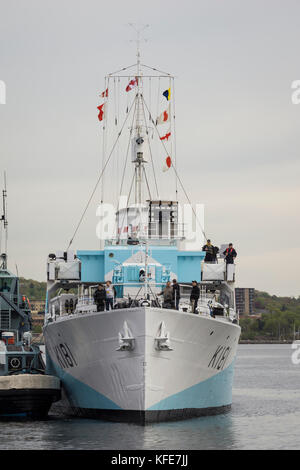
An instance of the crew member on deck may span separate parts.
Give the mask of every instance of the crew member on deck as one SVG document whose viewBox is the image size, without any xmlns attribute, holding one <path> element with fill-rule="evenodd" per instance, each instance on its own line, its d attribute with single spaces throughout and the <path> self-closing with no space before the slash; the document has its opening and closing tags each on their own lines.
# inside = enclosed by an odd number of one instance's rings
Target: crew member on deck
<svg viewBox="0 0 300 470">
<path fill-rule="evenodd" d="M 106 292 L 104 286 L 101 284 L 99 284 L 98 288 L 95 292 L 94 295 L 94 299 L 95 303 L 97 306 L 97 311 L 104 311 L 105 307 L 106 296 Z"/>
<path fill-rule="evenodd" d="M 179 308 L 180 294 L 180 287 L 176 279 L 173 279 L 173 287 L 172 285 L 173 291 L 173 299 L 175 306 L 176 310 L 180 309 Z"/>
<path fill-rule="evenodd" d="M 217 247 L 215 247 L 212 245 L 210 240 L 208 238 L 206 245 L 205 244 L 202 248 L 202 251 L 205 251 L 206 253 L 204 261 L 207 262 L 211 263 L 215 263 L 216 261 L 216 255 L 219 250 Z"/>
<path fill-rule="evenodd" d="M 237 253 L 235 249 L 233 248 L 233 244 L 231 243 L 230 242 L 228 248 L 222 253 L 226 256 L 225 257 L 226 264 L 234 264 L 234 261 L 237 255 Z"/>
<path fill-rule="evenodd" d="M 192 281 L 192 288 L 190 296 L 190 300 L 192 308 L 192 312 L 196 314 L 196 310 L 200 294 L 200 290 L 197 281 Z"/>
<path fill-rule="evenodd" d="M 163 295 L 163 300 L 164 298 L 163 304 L 163 308 L 172 308 L 173 306 L 173 288 L 170 281 L 169 280 L 166 284 L 166 287 L 163 289 L 164 290 L 157 295 Z"/>
<path fill-rule="evenodd" d="M 106 296 L 106 310 L 114 309 L 114 298 L 116 295 L 116 291 L 111 281 L 107 281 L 106 284 L 105 288 Z"/>
</svg>

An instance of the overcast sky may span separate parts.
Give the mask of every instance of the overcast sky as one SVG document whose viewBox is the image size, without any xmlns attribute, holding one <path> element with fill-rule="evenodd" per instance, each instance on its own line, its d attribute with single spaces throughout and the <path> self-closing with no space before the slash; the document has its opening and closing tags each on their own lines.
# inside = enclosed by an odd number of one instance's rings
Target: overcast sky
<svg viewBox="0 0 300 470">
<path fill-rule="evenodd" d="M 61 0 L 0 0 L 0 79 L 7 83 L 6 105 L 0 104 L 0 158 L 1 186 L 3 171 L 7 171 L 9 218 L 9 264 L 13 271 L 17 263 L 20 275 L 39 280 L 46 280 L 46 255 L 58 249 L 65 249 L 97 178 L 101 157 L 99 122 L 97 118 L 98 94 L 103 89 L 104 75 L 135 62 L 134 34 L 127 23 L 150 23 L 145 35 L 149 41 L 142 46 L 143 62 L 176 75 L 176 117 L 178 170 L 193 201 L 205 204 L 205 231 L 216 245 L 233 241 L 238 252 L 237 287 L 252 287 L 279 295 L 300 295 L 299 144 L 300 105 L 293 105 L 291 99 L 291 83 L 300 77 L 299 51 L 300 35 L 300 1 L 256 0 L 139 1 Z M 95 199 L 73 245 L 77 249 L 96 249 L 98 242 L 95 236 Z"/>
</svg>

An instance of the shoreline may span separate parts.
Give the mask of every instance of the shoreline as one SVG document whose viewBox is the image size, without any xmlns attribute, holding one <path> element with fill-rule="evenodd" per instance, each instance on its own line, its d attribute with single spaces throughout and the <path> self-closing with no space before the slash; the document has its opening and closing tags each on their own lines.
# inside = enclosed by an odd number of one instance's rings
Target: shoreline
<svg viewBox="0 0 300 470">
<path fill-rule="evenodd" d="M 240 340 L 238 344 L 293 344 L 293 341 L 291 340 Z"/>
</svg>

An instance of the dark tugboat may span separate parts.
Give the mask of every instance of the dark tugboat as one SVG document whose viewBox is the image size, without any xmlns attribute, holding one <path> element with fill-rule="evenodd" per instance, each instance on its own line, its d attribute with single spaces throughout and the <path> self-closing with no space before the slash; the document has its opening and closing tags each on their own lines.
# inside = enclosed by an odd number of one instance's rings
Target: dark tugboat
<svg viewBox="0 0 300 470">
<path fill-rule="evenodd" d="M 3 189 L 3 214 L 1 218 L 0 261 L 0 418 L 14 418 L 19 417 L 37 419 L 45 418 L 53 402 L 60 399 L 60 382 L 58 378 L 45 374 L 45 366 L 40 349 L 37 345 L 32 344 L 30 307 L 28 299 L 20 294 L 19 285 L 19 278 L 7 269 L 7 244 L 6 189 Z M 1 242 L 5 242 L 3 252 Z"/>
</svg>

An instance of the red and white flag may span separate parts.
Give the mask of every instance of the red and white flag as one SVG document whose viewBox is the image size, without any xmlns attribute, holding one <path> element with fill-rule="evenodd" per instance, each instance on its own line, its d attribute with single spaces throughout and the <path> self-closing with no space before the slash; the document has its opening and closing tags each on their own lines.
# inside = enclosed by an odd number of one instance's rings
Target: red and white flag
<svg viewBox="0 0 300 470">
<path fill-rule="evenodd" d="M 172 165 L 172 161 L 170 156 L 167 156 L 165 162 L 163 169 L 164 172 L 170 169 Z"/>
<path fill-rule="evenodd" d="M 100 97 L 108 97 L 108 88 L 103 92 L 101 93 Z"/>
<path fill-rule="evenodd" d="M 171 135 L 171 132 L 169 132 L 164 135 L 165 136 L 160 137 L 160 140 L 168 140 Z"/>
<path fill-rule="evenodd" d="M 170 104 L 169 107 L 157 118 L 156 123 L 157 125 L 167 123 L 165 122 L 170 122 Z"/>
<path fill-rule="evenodd" d="M 138 77 L 135 77 L 135 79 L 131 80 L 127 86 L 126 88 L 126 92 L 129 92 L 133 87 L 134 89 L 134 86 L 138 85 Z"/>
<path fill-rule="evenodd" d="M 103 103 L 103 104 L 97 107 L 97 108 L 99 111 L 98 117 L 99 121 L 102 121 L 104 119 L 105 115 L 105 103 Z"/>
</svg>

